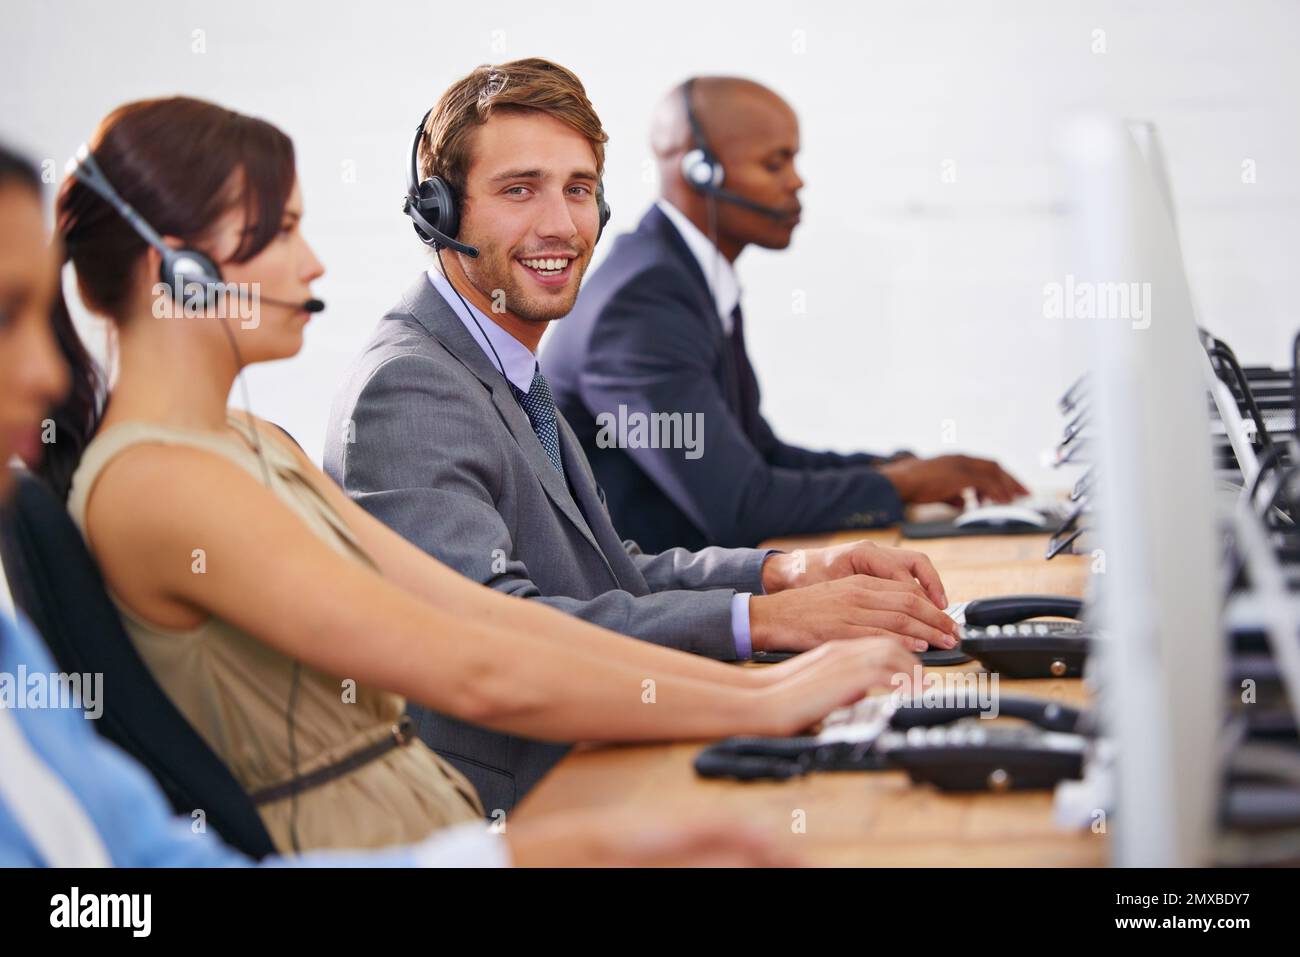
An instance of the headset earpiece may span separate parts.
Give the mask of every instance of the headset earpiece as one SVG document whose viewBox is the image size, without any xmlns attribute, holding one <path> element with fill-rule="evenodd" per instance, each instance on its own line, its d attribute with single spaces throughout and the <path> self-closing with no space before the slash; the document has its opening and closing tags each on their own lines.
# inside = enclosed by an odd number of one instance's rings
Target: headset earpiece
<svg viewBox="0 0 1300 957">
<path fill-rule="evenodd" d="M 722 184 L 725 176 L 723 166 L 704 148 L 698 147 L 686 153 L 682 159 L 682 174 L 687 183 L 699 190 L 718 189 Z"/>
<path fill-rule="evenodd" d="M 602 177 L 597 186 L 596 195 L 599 217 L 598 233 L 593 245 L 599 242 L 605 228 L 612 216 L 612 211 L 606 202 Z"/>
<path fill-rule="evenodd" d="M 458 204 L 451 187 L 440 175 L 421 180 L 418 173 L 418 153 L 425 126 L 433 109 L 429 109 L 417 126 L 411 148 L 407 177 L 408 188 L 403 204 L 403 212 L 411 218 L 416 234 L 422 242 L 436 249 L 446 247 L 471 257 L 479 256 L 478 248 L 455 240 L 459 226 Z"/>
<path fill-rule="evenodd" d="M 695 113 L 692 100 L 694 77 L 683 82 L 682 91 L 685 115 L 694 147 L 683 156 L 681 163 L 682 174 L 687 183 L 697 190 L 706 193 L 717 190 L 722 187 L 725 177 L 724 167 L 708 146 L 703 130 Z"/>
<path fill-rule="evenodd" d="M 171 289 L 178 305 L 184 305 L 185 298 L 192 294 L 191 290 L 197 285 L 202 291 L 202 304 L 205 312 L 218 307 L 218 289 L 223 283 L 220 269 L 210 257 L 200 251 L 184 248 L 174 249 L 166 246 L 166 251 L 161 253 L 159 280 Z"/>
<path fill-rule="evenodd" d="M 412 220 L 417 234 L 424 243 L 431 245 L 442 243 L 438 234 L 452 239 L 458 231 L 459 223 L 458 208 L 449 184 L 441 177 L 435 176 L 419 182 L 413 195 L 407 199 L 406 211 Z"/>
</svg>

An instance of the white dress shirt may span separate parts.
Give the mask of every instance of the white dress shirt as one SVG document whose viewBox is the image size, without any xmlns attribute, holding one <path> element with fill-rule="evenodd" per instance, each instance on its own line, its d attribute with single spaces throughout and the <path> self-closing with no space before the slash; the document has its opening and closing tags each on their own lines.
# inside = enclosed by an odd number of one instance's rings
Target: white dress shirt
<svg viewBox="0 0 1300 957">
<path fill-rule="evenodd" d="M 475 306 L 460 297 L 449 281 L 434 265 L 427 272 L 430 281 L 465 326 L 494 367 L 504 372 L 508 381 L 525 394 L 529 393 L 538 363 L 537 356 L 518 340 Z"/>
<path fill-rule="evenodd" d="M 472 336 L 484 353 L 515 387 L 524 393 L 529 392 L 534 374 L 539 367 L 537 356 L 484 313 L 460 297 L 449 281 L 435 265 L 426 270 L 429 280 Z M 749 603 L 752 593 L 742 592 L 733 596 L 731 607 L 731 628 L 738 658 L 743 660 L 752 657 L 752 644 Z M 727 291 L 731 306 L 718 315 L 728 336 L 732 325 L 731 313 L 739 299 L 740 291 L 730 264 L 718 253 L 719 273 L 730 277 L 729 285 L 720 279 L 719 288 Z M 714 249 L 712 245 L 680 212 L 664 201 L 659 203 L 670 218 L 677 217 L 703 242 L 706 249 Z"/>
<path fill-rule="evenodd" d="M 712 291 L 718 316 L 725 334 L 729 337 L 732 332 L 734 311 L 740 300 L 741 289 L 732 263 L 719 252 L 707 236 L 688 218 L 670 202 L 662 198 L 655 201 L 658 207 L 674 226 L 692 252 Z"/>
</svg>

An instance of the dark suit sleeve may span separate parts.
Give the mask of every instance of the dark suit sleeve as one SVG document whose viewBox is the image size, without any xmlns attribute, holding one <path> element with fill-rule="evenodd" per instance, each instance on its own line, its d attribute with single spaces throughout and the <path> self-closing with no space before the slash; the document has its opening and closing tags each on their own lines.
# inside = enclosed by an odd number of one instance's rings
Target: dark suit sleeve
<svg viewBox="0 0 1300 957">
<path fill-rule="evenodd" d="M 792 465 L 772 464 L 752 442 L 729 409 L 716 377 L 720 358 L 718 340 L 710 334 L 706 323 L 717 319 L 701 312 L 698 303 L 683 289 L 681 273 L 666 265 L 640 272 L 609 299 L 595 326 L 580 379 L 581 398 L 600 426 L 602 413 L 618 418 L 620 405 L 628 414 L 679 413 L 701 424 L 703 440 L 696 448 L 658 449 L 631 442 L 625 450 L 662 490 L 715 544 L 735 546 L 751 545 L 771 536 L 890 524 L 901 517 L 901 503 L 891 483 L 867 464 L 824 470 L 796 460 Z"/>
<path fill-rule="evenodd" d="M 424 357 L 403 355 L 381 364 L 361 389 L 352 414 L 352 440 L 342 452 L 342 487 L 360 506 L 427 553 L 467 577 L 509 595 L 533 599 L 593 623 L 630 636 L 719 659 L 735 659 L 736 649 L 731 627 L 731 599 L 736 590 L 669 591 L 643 596 L 613 589 L 588 601 L 564 596 L 542 596 L 526 565 L 518 559 L 509 529 L 495 508 L 506 453 L 495 430 L 484 428 L 483 415 L 497 415 L 492 408 L 480 409 L 464 393 L 464 384 Z"/>
<path fill-rule="evenodd" d="M 844 454 L 828 451 L 815 451 L 787 444 L 778 438 L 763 415 L 756 410 L 754 422 L 749 434 L 752 442 L 769 465 L 786 468 L 819 470 L 828 469 L 840 469 L 859 466 L 873 466 L 890 460 L 891 456 L 883 456 L 865 452 Z M 746 362 L 740 373 L 747 380 L 748 392 L 754 396 L 757 407 L 760 390 L 753 368 Z"/>
<path fill-rule="evenodd" d="M 844 454 L 828 451 L 815 451 L 787 444 L 777 437 L 764 417 L 759 414 L 751 437 L 755 447 L 769 465 L 786 468 L 820 470 L 865 466 L 869 467 L 888 461 L 889 457 L 864 452 L 860 453 Z M 756 381 L 753 394 L 758 394 Z"/>
</svg>

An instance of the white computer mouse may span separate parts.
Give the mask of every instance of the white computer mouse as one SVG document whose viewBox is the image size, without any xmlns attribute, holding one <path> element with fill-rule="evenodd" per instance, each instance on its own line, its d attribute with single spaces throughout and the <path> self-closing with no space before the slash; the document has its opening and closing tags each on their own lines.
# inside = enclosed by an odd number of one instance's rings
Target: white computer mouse
<svg viewBox="0 0 1300 957">
<path fill-rule="evenodd" d="M 1048 528 L 1048 521 L 1042 513 L 1034 509 L 1023 506 L 1009 505 L 989 505 L 968 510 L 955 519 L 954 525 L 961 528 L 970 527 L 992 529 L 1014 527 L 1030 527 L 1044 529 Z"/>
</svg>

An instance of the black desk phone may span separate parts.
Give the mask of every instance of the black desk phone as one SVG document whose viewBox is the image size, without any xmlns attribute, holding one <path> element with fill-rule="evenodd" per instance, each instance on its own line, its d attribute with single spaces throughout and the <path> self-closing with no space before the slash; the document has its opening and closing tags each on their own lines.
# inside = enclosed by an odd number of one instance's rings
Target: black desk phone
<svg viewBox="0 0 1300 957">
<path fill-rule="evenodd" d="M 818 771 L 904 770 L 913 780 L 956 791 L 1051 788 L 1062 779 L 1081 777 L 1092 723 L 1083 712 L 1053 701 L 1013 696 L 998 697 L 998 716 L 1021 719 L 1019 724 L 996 724 L 980 718 L 981 710 L 975 706 L 932 707 L 922 702 L 886 695 L 866 699 L 829 716 L 817 734 L 791 738 L 740 737 L 727 739 L 705 749 L 696 757 L 695 770 L 702 777 L 747 780 L 787 779 Z"/>
<path fill-rule="evenodd" d="M 988 670 L 1015 679 L 1080 677 L 1091 645 L 1091 629 L 1081 622 L 1083 603 L 1079 598 L 1045 595 L 1013 595 L 972 600 L 952 606 L 946 612 L 963 627 L 964 640 L 954 649 L 932 649 L 919 655 L 923 665 L 956 665 L 975 658 Z M 778 662 L 793 656 L 791 652 L 755 652 L 753 660 L 763 662 Z M 1042 616 L 1072 619 L 1068 621 L 1031 621 Z"/>
<path fill-rule="evenodd" d="M 1080 677 L 1092 642 L 1091 629 L 1081 622 L 1083 603 L 1079 598 L 1045 595 L 1016 595 L 973 600 L 950 609 L 950 613 L 963 627 L 962 651 L 979 661 L 987 670 L 1015 679 Z M 1068 621 L 1032 621 L 1043 616 L 1072 619 Z"/>
<path fill-rule="evenodd" d="M 889 766 L 906 770 L 913 781 L 931 784 L 945 791 L 1052 789 L 1062 780 L 1082 778 L 1088 741 L 1082 735 L 1048 731 L 1034 726 L 1006 727 L 987 725 L 976 719 L 945 727 L 917 728 L 886 732 L 877 739 L 875 749 Z"/>
</svg>

